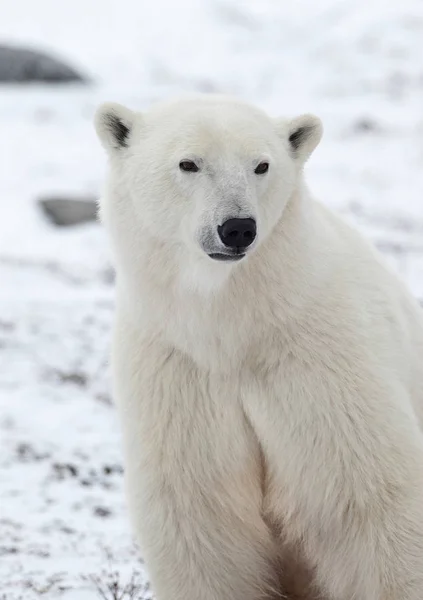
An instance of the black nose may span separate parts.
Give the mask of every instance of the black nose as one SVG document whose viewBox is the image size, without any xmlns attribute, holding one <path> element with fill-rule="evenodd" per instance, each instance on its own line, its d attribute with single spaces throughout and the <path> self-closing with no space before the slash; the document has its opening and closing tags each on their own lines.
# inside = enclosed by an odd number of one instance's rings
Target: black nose
<svg viewBox="0 0 423 600">
<path fill-rule="evenodd" d="M 245 248 L 252 244 L 256 236 L 256 221 L 251 218 L 242 219 L 234 218 L 228 220 L 218 227 L 218 233 L 221 240 L 225 246 L 233 248 Z"/>
</svg>

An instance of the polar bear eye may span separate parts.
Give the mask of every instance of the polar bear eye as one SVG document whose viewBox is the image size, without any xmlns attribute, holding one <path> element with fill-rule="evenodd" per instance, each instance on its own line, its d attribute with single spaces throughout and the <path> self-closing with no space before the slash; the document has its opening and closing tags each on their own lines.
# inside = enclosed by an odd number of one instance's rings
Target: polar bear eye
<svg viewBox="0 0 423 600">
<path fill-rule="evenodd" d="M 196 163 L 190 160 L 184 160 L 179 163 L 179 166 L 182 171 L 189 172 L 198 172 L 199 168 L 196 164 Z"/>
<path fill-rule="evenodd" d="M 264 174 L 268 171 L 269 167 L 269 163 L 267 162 L 262 162 L 256 167 L 254 172 L 259 175 Z"/>
</svg>

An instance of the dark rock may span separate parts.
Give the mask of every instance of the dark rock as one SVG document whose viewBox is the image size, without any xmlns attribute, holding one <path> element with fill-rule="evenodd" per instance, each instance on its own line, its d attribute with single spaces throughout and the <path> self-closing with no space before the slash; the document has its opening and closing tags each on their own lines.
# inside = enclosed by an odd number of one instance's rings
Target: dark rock
<svg viewBox="0 0 423 600">
<path fill-rule="evenodd" d="M 5 83 L 21 83 L 42 82 L 50 84 L 71 83 L 87 83 L 88 80 L 71 67 L 56 59 L 42 52 L 26 48 L 0 45 L 0 82 Z"/>
<path fill-rule="evenodd" d="M 106 475 L 111 475 L 115 473 L 119 474 L 123 474 L 123 468 L 122 466 L 118 464 L 113 464 L 115 465 L 105 465 L 103 468 L 103 473 Z"/>
<path fill-rule="evenodd" d="M 18 554 L 18 548 L 16 547 L 0 546 L 0 556 L 2 556 L 14 554 Z"/>
<path fill-rule="evenodd" d="M 97 220 L 97 202 L 95 198 L 84 198 L 56 197 L 40 198 L 39 203 L 43 211 L 54 224 L 60 226 L 70 226 L 95 221 Z"/>
<path fill-rule="evenodd" d="M 365 117 L 360 119 L 355 122 L 354 127 L 355 132 L 364 134 L 369 133 L 377 133 L 382 131 L 380 125 L 370 118 Z"/>
<path fill-rule="evenodd" d="M 68 372 L 56 371 L 56 373 L 62 383 L 70 383 L 76 385 L 80 387 L 86 387 L 88 379 L 84 373 L 78 372 Z"/>
<path fill-rule="evenodd" d="M 73 478 L 77 477 L 79 472 L 78 468 L 74 465 L 69 463 L 53 463 L 52 468 L 56 479 L 62 480 L 68 478 Z"/>
<path fill-rule="evenodd" d="M 19 443 L 16 448 L 17 459 L 23 462 L 41 461 L 47 459 L 51 456 L 47 453 L 42 453 L 38 452 L 28 443 Z"/>
<path fill-rule="evenodd" d="M 86 479 L 81 479 L 79 484 L 85 487 L 91 487 L 93 484 L 94 483 L 90 480 Z"/>
<path fill-rule="evenodd" d="M 106 518 L 110 516 L 111 516 L 112 513 L 111 510 L 105 507 L 104 507 L 99 506 L 94 508 L 94 515 L 102 518 Z"/>
<path fill-rule="evenodd" d="M 97 395 L 96 393 L 95 399 L 104 404 L 110 406 L 114 404 L 110 395 L 106 393 L 98 393 Z"/>
</svg>

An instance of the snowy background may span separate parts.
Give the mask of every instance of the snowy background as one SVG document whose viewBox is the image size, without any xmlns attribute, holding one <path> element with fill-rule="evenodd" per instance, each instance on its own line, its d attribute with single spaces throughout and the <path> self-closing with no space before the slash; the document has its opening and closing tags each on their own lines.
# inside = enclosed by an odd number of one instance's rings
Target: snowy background
<svg viewBox="0 0 423 600">
<path fill-rule="evenodd" d="M 235 93 L 277 115 L 313 111 L 325 121 L 325 137 L 306 170 L 314 194 L 346 216 L 371 238 L 407 281 L 416 295 L 423 299 L 423 2 L 419 0 L 295 0 L 153 0 L 0 0 L 0 43 L 24 44 L 56 54 L 93 79 L 90 86 L 0 85 L 0 599 L 61 598 L 92 600 L 100 598 L 99 583 L 110 600 L 114 594 L 104 589 L 115 580 L 129 599 L 131 580 L 134 576 L 134 599 L 149 598 L 144 569 L 130 537 L 122 487 L 122 463 L 116 415 L 110 397 L 107 361 L 113 300 L 113 284 L 105 235 L 97 223 L 61 229 L 50 223 L 37 205 L 40 196 L 54 194 L 99 195 L 105 170 L 105 157 L 92 129 L 92 115 L 99 101 L 116 100 L 137 109 L 173 94 L 194 90 Z"/>
</svg>

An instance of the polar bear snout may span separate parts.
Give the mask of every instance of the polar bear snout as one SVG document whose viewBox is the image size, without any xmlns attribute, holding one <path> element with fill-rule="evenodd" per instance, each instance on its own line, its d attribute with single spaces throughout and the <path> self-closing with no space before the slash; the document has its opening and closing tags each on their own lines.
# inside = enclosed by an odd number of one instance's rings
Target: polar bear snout
<svg viewBox="0 0 423 600">
<path fill-rule="evenodd" d="M 233 248 L 241 252 L 253 243 L 256 237 L 257 230 L 256 221 L 252 218 L 231 218 L 226 221 L 220 226 L 218 226 L 218 234 L 221 241 L 226 247 Z"/>
<path fill-rule="evenodd" d="M 202 249 L 211 259 L 219 261 L 232 262 L 238 261 L 245 257 L 248 252 L 255 246 L 254 242 L 257 241 L 257 223 L 256 219 L 251 217 L 232 217 L 223 221 L 221 224 L 208 225 L 202 229 L 198 239 Z"/>
</svg>

